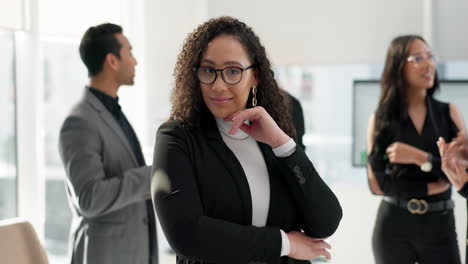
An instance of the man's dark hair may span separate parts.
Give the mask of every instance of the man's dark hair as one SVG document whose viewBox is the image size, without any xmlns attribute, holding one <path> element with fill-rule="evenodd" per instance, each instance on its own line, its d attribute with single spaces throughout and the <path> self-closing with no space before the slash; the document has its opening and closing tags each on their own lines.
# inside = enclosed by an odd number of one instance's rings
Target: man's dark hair
<svg viewBox="0 0 468 264">
<path fill-rule="evenodd" d="M 122 27 L 110 23 L 107 23 L 91 27 L 87 30 L 81 40 L 79 50 L 81 59 L 87 67 L 89 76 L 94 76 L 100 73 L 103 69 L 103 65 L 105 58 L 108 53 L 111 53 L 120 58 L 120 54 L 121 44 L 116 37 L 115 34 L 123 32 Z"/>
</svg>

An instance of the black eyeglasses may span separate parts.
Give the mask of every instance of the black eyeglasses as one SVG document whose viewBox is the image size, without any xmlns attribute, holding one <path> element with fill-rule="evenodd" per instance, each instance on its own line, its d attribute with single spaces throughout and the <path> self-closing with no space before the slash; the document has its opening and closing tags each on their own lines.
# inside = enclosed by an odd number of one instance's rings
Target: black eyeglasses
<svg viewBox="0 0 468 264">
<path fill-rule="evenodd" d="M 204 66 L 196 68 L 198 80 L 202 83 L 207 85 L 212 84 L 216 81 L 218 75 L 217 72 L 221 72 L 221 77 L 224 82 L 230 85 L 234 85 L 240 82 L 242 79 L 243 72 L 254 67 L 256 65 L 254 64 L 245 68 L 234 67 L 232 66 L 221 69 L 216 69 L 212 67 Z"/>
</svg>

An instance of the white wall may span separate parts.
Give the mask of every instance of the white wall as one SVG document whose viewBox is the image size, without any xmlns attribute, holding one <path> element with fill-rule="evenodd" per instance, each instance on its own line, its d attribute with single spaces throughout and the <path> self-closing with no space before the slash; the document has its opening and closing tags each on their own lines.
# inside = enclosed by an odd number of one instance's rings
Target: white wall
<svg viewBox="0 0 468 264">
<path fill-rule="evenodd" d="M 468 11 L 468 1 L 464 0 L 445 0 L 441 1 L 434 1 L 434 48 L 440 56 L 441 60 L 446 61 L 468 60 L 468 21 L 467 17 Z"/>
<path fill-rule="evenodd" d="M 23 29 L 24 25 L 24 2 L 21 0 L 13 0 L 15 1 L 7 0 L 0 0 L 0 27 L 11 29 Z"/>
<path fill-rule="evenodd" d="M 148 116 L 150 123 L 148 130 L 153 143 L 157 127 L 169 117 L 170 109 L 171 105 L 170 100 L 170 93 L 174 83 L 173 74 L 174 66 L 183 41 L 188 33 L 192 32 L 197 26 L 205 20 L 205 0 L 176 0 L 172 1 L 156 0 L 146 0 L 145 5 L 145 24 L 146 50 L 145 55 L 147 70 Z"/>
<path fill-rule="evenodd" d="M 395 35 L 410 33 L 423 34 L 424 0 L 415 0 L 411 1 L 403 0 L 355 0 L 351 1 L 341 0 L 298 0 L 282 1 L 260 0 L 255 1 L 243 0 L 232 1 L 218 0 L 207 0 L 207 17 L 216 17 L 222 15 L 229 15 L 234 16 L 244 21 L 254 29 L 264 43 L 274 63 L 278 65 L 291 64 L 320 64 L 375 63 L 382 62 L 389 42 Z"/>
<path fill-rule="evenodd" d="M 80 38 L 88 27 L 102 23 L 109 22 L 121 24 L 128 11 L 123 9 L 125 0 L 101 0 L 97 1 L 93 0 L 40 0 L 39 2 L 40 23 L 41 27 L 39 32 L 49 34 L 65 36 L 74 36 Z"/>
</svg>

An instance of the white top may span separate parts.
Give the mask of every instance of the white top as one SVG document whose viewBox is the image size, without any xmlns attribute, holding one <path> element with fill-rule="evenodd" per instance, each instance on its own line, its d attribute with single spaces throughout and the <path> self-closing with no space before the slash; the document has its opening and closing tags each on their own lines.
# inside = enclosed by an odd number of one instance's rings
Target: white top
<svg viewBox="0 0 468 264">
<path fill-rule="evenodd" d="M 259 227 L 265 227 L 267 220 L 270 201 L 270 185 L 268 172 L 265 161 L 256 140 L 244 132 L 240 128 L 235 135 L 227 134 L 233 122 L 224 122 L 222 119 L 216 118 L 217 125 L 223 139 L 226 144 L 234 154 L 239 161 L 244 171 L 249 185 L 252 201 L 252 225 Z M 292 154 L 296 149 L 296 143 L 291 138 L 288 142 L 281 146 L 273 149 L 274 154 L 278 157 L 286 157 Z M 280 230 L 282 239 L 281 256 L 289 255 L 290 250 L 290 244 L 286 234 L 283 230 Z"/>
</svg>

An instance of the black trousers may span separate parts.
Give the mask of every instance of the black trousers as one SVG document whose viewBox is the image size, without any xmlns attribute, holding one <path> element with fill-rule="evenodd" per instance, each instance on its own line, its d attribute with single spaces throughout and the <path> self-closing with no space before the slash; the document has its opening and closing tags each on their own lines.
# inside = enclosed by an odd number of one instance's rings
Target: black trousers
<svg viewBox="0 0 468 264">
<path fill-rule="evenodd" d="M 449 210 L 441 212 L 430 212 L 424 215 L 413 214 L 404 209 L 397 207 L 386 202 L 382 201 L 379 207 L 378 213 L 373 233 L 372 242 L 375 260 L 375 264 L 412 264 L 416 263 L 423 264 L 459 264 L 461 263 L 459 250 L 457 240 L 453 210 Z"/>
</svg>

